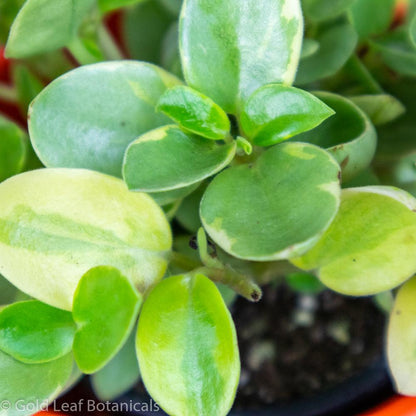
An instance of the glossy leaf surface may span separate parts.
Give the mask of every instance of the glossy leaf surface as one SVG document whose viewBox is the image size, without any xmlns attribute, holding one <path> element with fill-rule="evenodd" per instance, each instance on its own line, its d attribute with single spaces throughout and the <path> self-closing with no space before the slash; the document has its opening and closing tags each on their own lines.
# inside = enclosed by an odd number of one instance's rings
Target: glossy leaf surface
<svg viewBox="0 0 416 416">
<path fill-rule="evenodd" d="M 290 138 L 298 134 L 312 129 L 320 124 L 327 118 L 334 114 L 334 111 L 316 97 L 305 91 L 292 87 L 285 86 L 280 84 L 270 84 L 259 89 L 250 97 L 244 107 L 241 117 L 241 125 L 244 132 L 252 141 L 255 145 L 262 146 L 270 146 Z"/>
<path fill-rule="evenodd" d="M 0 115 L 0 182 L 20 172 L 22 169 L 25 162 L 26 152 L 26 135 L 15 123 Z"/>
<path fill-rule="evenodd" d="M 264 84 L 273 82 L 292 83 L 295 75 L 300 55 L 303 30 L 303 21 L 299 0 L 247 0 L 243 3 L 239 0 L 184 0 L 180 23 L 180 46 L 183 71 L 188 84 L 211 98 L 228 113 L 239 113 L 242 103 L 257 89 Z"/>
<path fill-rule="evenodd" d="M 32 142 L 42 162 L 48 167 L 66 167 L 87 168 L 120 177 L 123 156 L 128 144 L 145 132 L 168 123 L 169 119 L 162 114 L 155 112 L 155 107 L 162 93 L 179 82 L 176 78 L 159 68 L 147 63 L 128 61 L 102 63 L 80 67 L 53 81 L 33 102 L 29 115 L 29 131 Z"/>
<path fill-rule="evenodd" d="M 202 199 L 200 211 L 203 225 L 213 240 L 229 253 L 239 258 L 262 261 L 284 259 L 303 253 L 315 243 L 333 219 L 338 209 L 340 189 L 339 181 L 340 171 L 338 164 L 327 152 L 315 146 L 304 143 L 284 143 L 269 149 L 252 165 L 243 165 L 230 168 L 218 175 L 208 187 Z"/>
<path fill-rule="evenodd" d="M 356 106 L 349 100 L 341 96 L 335 94 L 324 92 L 320 92 L 315 95 L 337 113 L 312 131 L 298 136 L 296 140 L 306 141 L 320 146 L 325 148 L 333 155 L 340 165 L 342 169 L 342 177 L 343 181 L 348 181 L 365 169 L 369 165 L 373 158 L 376 149 L 377 141 L 376 131 L 367 116 Z"/>
<path fill-rule="evenodd" d="M 387 342 L 387 354 L 389 367 L 398 393 L 405 395 L 416 396 L 416 360 L 414 352 L 416 341 L 416 305 L 415 301 L 416 293 L 416 278 L 413 277 L 400 288 L 396 296 L 388 327 Z"/>
<path fill-rule="evenodd" d="M 33 300 L 24 302 L 17 302 L 1 310 L 0 315 L 0 349 L 20 361 L 28 363 L 41 363 L 55 360 L 71 352 L 73 339 L 76 328 L 72 316 L 69 312 L 54 308 L 38 301 Z"/>
<path fill-rule="evenodd" d="M 131 331 L 137 316 L 143 297 L 135 290 L 130 281 L 115 268 L 106 266 L 99 266 L 88 271 L 81 279 L 74 295 L 73 310 L 73 317 L 78 326 L 73 345 L 74 357 L 79 367 L 84 373 L 91 374 L 105 366 L 117 353 L 125 343 Z"/>
<path fill-rule="evenodd" d="M 3 402 L 2 416 L 28 416 L 41 409 L 35 406 L 36 404 L 54 400 L 65 386 L 71 374 L 73 360 L 70 354 L 63 357 L 57 360 L 42 364 L 25 364 L 0 351 L 0 402 Z"/>
<path fill-rule="evenodd" d="M 185 187 L 211 176 L 221 170 L 231 162 L 235 153 L 235 142 L 224 145 L 219 145 L 214 141 L 206 139 L 183 132 L 180 128 L 174 125 L 170 125 L 156 129 L 140 137 L 129 146 L 126 153 L 123 170 L 123 175 L 129 189 L 145 192 L 167 191 Z"/>
<path fill-rule="evenodd" d="M 158 404 L 169 414 L 188 416 L 194 415 L 225 416 L 232 406 L 238 382 L 240 371 L 239 355 L 235 330 L 230 314 L 217 288 L 208 278 L 202 275 L 189 276 L 180 275 L 166 279 L 154 288 L 145 302 L 140 316 L 137 337 L 137 351 L 142 378 L 148 391 Z"/>
<path fill-rule="evenodd" d="M 229 134 L 230 126 L 230 122 L 226 113 L 216 104 L 209 98 L 189 87 L 183 86 L 177 86 L 170 89 L 163 94 L 158 103 L 157 110 L 162 112 L 172 119 L 181 127 L 193 133 L 209 139 L 218 140 L 224 139 Z"/>
<path fill-rule="evenodd" d="M 13 58 L 25 58 L 37 54 L 54 50 L 67 45 L 75 36 L 82 20 L 90 10 L 94 4 L 95 0 L 27 0 L 18 14 L 12 25 L 6 47 L 6 56 Z"/>
<path fill-rule="evenodd" d="M 416 259 L 414 255 L 416 248 L 416 200 L 409 194 L 396 188 L 376 186 L 343 190 L 340 210 L 328 230 L 314 247 L 302 257 L 292 260 L 295 265 L 306 270 L 316 270 L 322 282 L 331 289 L 341 293 L 356 296 L 376 294 L 394 288 L 410 277 L 416 271 Z"/>
<path fill-rule="evenodd" d="M 22 174 L 9 179 L 0 185 L 0 273 L 24 292 L 48 304 L 64 309 L 71 309 L 73 294 L 82 275 L 94 266 L 106 264 L 119 268 L 140 290 L 144 290 L 163 276 L 167 265 L 166 258 L 172 244 L 169 225 L 162 211 L 148 195 L 129 192 L 121 180 L 92 171 L 67 169 L 43 169 Z"/>
</svg>

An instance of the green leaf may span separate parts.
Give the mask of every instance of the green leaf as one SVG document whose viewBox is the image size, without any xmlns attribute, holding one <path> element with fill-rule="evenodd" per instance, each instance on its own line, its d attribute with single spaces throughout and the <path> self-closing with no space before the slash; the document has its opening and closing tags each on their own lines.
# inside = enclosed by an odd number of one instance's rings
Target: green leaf
<svg viewBox="0 0 416 416">
<path fill-rule="evenodd" d="M 211 98 L 227 112 L 234 114 L 240 112 L 242 103 L 257 89 L 264 84 L 275 82 L 292 84 L 300 57 L 303 29 L 303 22 L 299 0 L 246 0 L 243 7 L 240 0 L 184 0 L 180 22 L 180 47 L 183 71 L 188 84 Z"/>
<path fill-rule="evenodd" d="M 377 135 L 373 125 L 365 114 L 355 105 L 350 100 L 338 95 L 326 92 L 319 92 L 315 95 L 337 113 L 334 116 L 323 122 L 320 126 L 309 132 L 298 136 L 296 140 L 304 141 L 318 145 L 327 149 L 335 158 L 342 168 L 342 177 L 343 181 L 348 181 L 365 169 L 371 163 L 376 149 L 377 141 Z"/>
<path fill-rule="evenodd" d="M 346 11 L 355 0 L 302 0 L 302 8 L 306 17 L 311 20 L 316 22 L 328 20 L 335 18 L 339 16 Z"/>
<path fill-rule="evenodd" d="M 27 110 L 32 100 L 43 90 L 43 84 L 26 66 L 17 64 L 12 66 L 13 74 L 13 82 L 17 91 L 19 105 L 24 115 L 26 116 Z"/>
<path fill-rule="evenodd" d="M 0 276 L 0 307 L 11 303 L 14 301 L 17 294 L 17 289 L 12 285 L 1 275 Z"/>
<path fill-rule="evenodd" d="M 358 37 L 352 26 L 347 22 L 323 26 L 318 33 L 316 40 L 319 44 L 319 48 L 316 53 L 301 60 L 295 83 L 301 85 L 332 76 L 342 68 L 354 51 L 357 44 Z"/>
<path fill-rule="evenodd" d="M 198 415 L 213 416 L 225 416 L 230 409 L 234 400 L 240 372 L 239 355 L 235 330 L 231 317 L 217 288 L 208 278 L 200 274 L 195 276 L 181 275 L 168 278 L 155 287 L 145 302 L 140 316 L 137 337 L 137 352 L 142 378 L 149 393 L 166 412 L 173 415 L 190 416 Z"/>
<path fill-rule="evenodd" d="M 387 342 L 387 354 L 389 367 L 395 386 L 397 393 L 408 396 L 416 396 L 416 359 L 414 354 L 416 341 L 416 305 L 415 301 L 416 293 L 416 277 L 413 277 L 401 287 L 397 294 L 392 312 L 391 313 L 388 327 Z"/>
<path fill-rule="evenodd" d="M 182 4 L 182 0 L 158 0 L 160 4 L 162 4 L 166 9 L 167 10 L 171 12 L 174 17 L 178 16 L 180 12 Z"/>
<path fill-rule="evenodd" d="M 410 40 L 407 32 L 400 29 L 387 34 L 375 41 L 371 42 L 371 46 L 380 53 L 383 60 L 390 68 L 402 75 L 416 76 L 416 47 Z"/>
<path fill-rule="evenodd" d="M 174 124 L 156 129 L 140 137 L 129 146 L 126 152 L 123 170 L 123 176 L 130 190 L 149 192 L 166 191 L 185 187 L 198 182 L 220 171 L 230 163 L 234 156 L 236 148 L 235 142 L 224 145 L 219 145 L 213 141 L 185 133 Z"/>
<path fill-rule="evenodd" d="M 50 402 L 55 399 L 65 386 L 71 374 L 73 360 L 71 355 L 69 354 L 57 360 L 42 364 L 29 364 L 23 363 L 0 351 L 0 402 L 3 403 L 2 416 L 28 416 L 39 410 L 42 403 Z M 8 410 L 4 405 L 5 403 L 11 405 Z"/>
<path fill-rule="evenodd" d="M 133 5 L 137 3 L 141 3 L 147 0 L 98 0 L 99 7 L 101 12 L 103 13 L 107 13 L 120 8 Z"/>
<path fill-rule="evenodd" d="M 321 292 L 325 287 L 319 280 L 317 277 L 309 273 L 302 273 L 298 272 L 296 273 L 292 273 L 286 276 L 286 282 L 289 287 L 293 290 L 297 292 L 308 294 L 316 294 Z"/>
<path fill-rule="evenodd" d="M 23 168 L 26 157 L 26 135 L 15 123 L 0 115 L 0 182 L 20 172 Z"/>
<path fill-rule="evenodd" d="M 161 65 L 175 75 L 182 79 L 183 77 L 179 49 L 179 25 L 176 21 L 172 23 L 165 35 L 162 43 L 161 52 Z"/>
<path fill-rule="evenodd" d="M 24 4 L 25 0 L 9 0 L 5 1 L 1 1 L 0 4 L 0 44 L 4 45 L 6 43 L 9 31 L 13 21 L 18 13 L 23 4 Z"/>
<path fill-rule="evenodd" d="M 173 20 L 172 15 L 159 5 L 156 0 L 142 2 L 134 7 L 126 9 L 124 12 L 123 36 L 131 58 L 138 60 L 159 64 L 161 63 L 161 55 L 162 45 L 169 28 Z"/>
<path fill-rule="evenodd" d="M 262 146 L 270 146 L 290 138 L 301 133 L 312 129 L 320 124 L 327 118 L 334 114 L 334 111 L 313 95 L 305 91 L 293 87 L 289 87 L 279 84 L 269 84 L 259 89 L 250 96 L 243 109 L 241 116 L 241 126 L 247 137 L 251 139 L 255 145 Z"/>
<path fill-rule="evenodd" d="M 338 214 L 328 230 L 314 247 L 302 257 L 291 260 L 295 265 L 305 270 L 317 270 L 318 276 L 324 284 L 333 290 L 344 294 L 356 296 L 376 294 L 394 288 L 410 277 L 416 269 L 416 200 L 404 191 L 396 188 L 376 186 L 343 190 L 341 206 Z"/>
<path fill-rule="evenodd" d="M 416 47 L 416 13 L 411 20 L 409 24 L 408 31 L 411 43 Z"/>
<path fill-rule="evenodd" d="M 42 169 L 21 174 L 0 184 L 0 273 L 22 291 L 52 306 L 70 310 L 74 291 L 83 274 L 94 266 L 105 264 L 117 267 L 142 291 L 163 277 L 167 266 L 166 258 L 172 245 L 169 225 L 162 211 L 148 195 L 129 192 L 121 180 L 95 172 L 76 169 Z"/>
<path fill-rule="evenodd" d="M 216 104 L 209 98 L 189 87 L 183 86 L 175 86 L 164 93 L 161 97 L 157 106 L 157 110 L 162 112 L 172 119 L 181 127 L 193 133 L 212 140 L 222 140 L 229 134 L 230 128 L 230 122 L 226 113 Z"/>
<path fill-rule="evenodd" d="M 20 361 L 28 363 L 42 363 L 55 360 L 71 352 L 72 348 L 72 344 L 76 328 L 71 313 L 50 306 L 35 300 L 18 302 L 4 308 L 0 313 L 0 349 Z"/>
<path fill-rule="evenodd" d="M 169 119 L 165 115 L 155 113 L 155 106 L 161 95 L 165 90 L 180 82 L 176 78 L 159 68 L 142 62 L 122 61 L 102 63 L 80 67 L 53 81 L 34 101 L 29 112 L 29 129 L 32 142 L 42 162 L 48 167 L 67 167 L 88 168 L 120 177 L 123 156 L 128 144 L 140 135 L 154 128 L 169 123 Z"/>
<path fill-rule="evenodd" d="M 67 45 L 76 35 L 79 26 L 83 18 L 90 11 L 96 0 L 27 0 L 18 14 L 12 25 L 6 47 L 6 56 L 10 58 L 25 58 L 37 54 L 54 50 Z"/>
<path fill-rule="evenodd" d="M 176 202 L 184 198 L 193 192 L 201 184 L 198 182 L 191 185 L 185 187 L 163 192 L 153 192 L 148 194 L 157 202 L 158 206 L 159 205 L 164 207 L 165 206 Z"/>
<path fill-rule="evenodd" d="M 395 120 L 405 113 L 406 110 L 403 104 L 396 98 L 388 94 L 378 94 L 374 95 L 363 95 L 350 97 L 350 100 L 364 111 L 370 119 L 374 125 L 382 125 Z"/>
<path fill-rule="evenodd" d="M 303 143 L 285 143 L 271 148 L 261 155 L 254 164 L 237 166 L 226 170 L 217 176 L 208 187 L 201 203 L 200 213 L 204 227 L 215 242 L 233 256 L 244 259 L 261 261 L 285 259 L 298 255 L 313 246 L 332 221 L 338 209 L 340 190 L 339 180 L 340 168 L 333 158 L 325 151 L 315 146 Z"/>
<path fill-rule="evenodd" d="M 199 208 L 201 200 L 206 188 L 206 185 L 201 185 L 198 189 L 185 198 L 182 202 L 176 214 L 176 219 L 180 224 L 183 227 L 190 232 L 196 233 L 201 226 L 202 226 L 199 214 Z"/>
<path fill-rule="evenodd" d="M 301 55 L 301 59 L 304 59 L 316 53 L 318 50 L 320 46 L 318 42 L 314 39 L 304 38 L 303 41 Z"/>
<path fill-rule="evenodd" d="M 130 281 L 115 268 L 106 266 L 99 266 L 90 270 L 82 277 L 74 294 L 73 309 L 73 317 L 78 326 L 73 345 L 74 358 L 82 372 L 89 374 L 93 373 L 104 367 L 120 350 L 127 340 L 135 322 L 142 302 L 142 297 L 132 285 Z"/>
<path fill-rule="evenodd" d="M 365 38 L 385 32 L 389 27 L 393 19 L 396 0 L 355 0 L 352 4 L 349 10 L 349 16 L 352 23 L 360 38 Z"/>
<path fill-rule="evenodd" d="M 95 393 L 100 400 L 105 401 L 112 401 L 119 397 L 124 393 L 133 388 L 140 378 L 140 374 L 138 364 L 135 348 L 135 334 L 133 331 L 124 346 L 108 364 L 100 370 L 91 376 L 91 382 Z"/>
</svg>

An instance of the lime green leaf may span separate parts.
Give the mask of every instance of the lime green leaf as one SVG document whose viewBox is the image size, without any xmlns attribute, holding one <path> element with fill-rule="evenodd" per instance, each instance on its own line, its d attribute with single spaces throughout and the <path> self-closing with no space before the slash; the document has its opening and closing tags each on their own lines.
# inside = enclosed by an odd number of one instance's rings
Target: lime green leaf
<svg viewBox="0 0 416 416">
<path fill-rule="evenodd" d="M 141 134 L 159 126 L 170 123 L 166 116 L 155 113 L 155 105 L 164 91 L 179 82 L 176 78 L 159 68 L 143 62 L 121 61 L 95 64 L 78 68 L 55 80 L 36 98 L 31 107 L 29 126 L 31 140 L 42 162 L 49 167 L 67 167 L 88 168 L 120 177 L 123 156 L 128 144 Z"/>
<path fill-rule="evenodd" d="M 50 306 L 34 300 L 15 303 L 3 309 L 0 313 L 0 349 L 20 361 L 28 363 L 41 363 L 55 360 L 71 352 L 73 340 L 76 328 L 71 313 Z"/>
<path fill-rule="evenodd" d="M 23 363 L 0 351 L 0 401 L 3 406 L 1 414 L 4 416 L 28 416 L 39 410 L 42 403 L 46 402 L 50 402 L 55 399 L 65 386 L 71 374 L 73 360 L 71 355 L 69 354 L 57 360 L 42 364 L 29 364 Z M 5 403 L 10 406 L 9 410 L 5 407 Z"/>
<path fill-rule="evenodd" d="M 142 378 L 149 393 L 166 412 L 173 415 L 190 416 L 198 415 L 215 416 L 225 416 L 232 406 L 238 382 L 240 370 L 239 356 L 235 329 L 230 315 L 218 290 L 210 280 L 202 275 L 181 275 L 166 279 L 154 288 L 145 302 L 140 316 L 137 337 L 137 351 Z"/>
<path fill-rule="evenodd" d="M 337 17 L 344 13 L 348 8 L 355 0 L 302 0 L 302 8 L 307 18 L 315 22 L 329 20 Z"/>
<path fill-rule="evenodd" d="M 334 114 L 334 111 L 313 95 L 305 91 L 293 87 L 289 87 L 279 84 L 269 84 L 259 89 L 250 96 L 243 109 L 240 122 L 243 130 L 247 136 L 252 140 L 255 145 L 262 146 L 270 146 L 280 142 L 301 133 L 312 129 L 320 124 L 327 118 Z"/>
<path fill-rule="evenodd" d="M 124 393 L 131 389 L 138 382 L 140 375 L 135 348 L 135 334 L 133 331 L 126 343 L 113 359 L 103 368 L 91 376 L 91 382 L 95 393 L 100 400 L 105 401 L 112 401 L 119 397 Z"/>
<path fill-rule="evenodd" d="M 189 85 L 209 96 L 228 113 L 239 113 L 242 103 L 257 89 L 264 84 L 273 82 L 292 83 L 295 75 L 300 55 L 303 30 L 303 22 L 299 0 L 246 0 L 242 6 L 241 0 L 185 0 L 182 10 L 180 25 L 180 46 L 183 71 Z"/>
<path fill-rule="evenodd" d="M 316 269 L 322 282 L 331 289 L 341 293 L 355 296 L 375 294 L 394 288 L 410 277 L 416 270 L 416 201 L 410 194 L 396 188 L 374 186 L 343 190 L 341 206 L 338 214 L 328 230 L 317 244 L 302 257 L 291 260 L 295 265 L 306 270 Z"/>
<path fill-rule="evenodd" d="M 380 53 L 384 62 L 392 69 L 403 75 L 416 76 L 416 48 L 409 38 L 408 33 L 404 30 L 396 30 L 395 32 L 391 32 L 371 43 L 374 49 Z"/>
<path fill-rule="evenodd" d="M 98 0 L 100 11 L 103 13 L 107 13 L 116 9 L 132 5 L 146 1 L 147 0 Z"/>
<path fill-rule="evenodd" d="M 357 43 L 357 35 L 350 23 L 346 22 L 345 23 L 335 24 L 328 26 L 324 26 L 319 32 L 316 40 L 319 44 L 319 48 L 316 53 L 306 58 L 301 60 L 299 68 L 296 77 L 296 84 L 301 85 L 305 84 L 331 76 L 340 70 L 354 51 Z"/>
<path fill-rule="evenodd" d="M 292 273 L 286 276 L 286 282 L 289 287 L 293 290 L 297 292 L 308 294 L 316 294 L 321 292 L 325 287 L 319 280 L 317 277 L 309 273 L 302 273 L 298 272 L 296 273 Z"/>
<path fill-rule="evenodd" d="M 349 10 L 349 16 L 357 33 L 361 38 L 365 38 L 382 33 L 388 29 L 394 17 L 394 8 L 397 0 L 355 0 Z"/>
<path fill-rule="evenodd" d="M 324 92 L 319 92 L 315 95 L 330 107 L 335 110 L 336 114 L 332 117 L 322 123 L 320 126 L 309 132 L 298 136 L 296 140 L 306 141 L 320 146 L 326 148 L 333 155 L 340 165 L 342 169 L 342 177 L 343 181 L 348 181 L 365 169 L 369 165 L 373 158 L 376 149 L 377 141 L 377 136 L 374 127 L 366 115 L 355 105 L 349 100 L 341 96 L 335 94 Z"/>
<path fill-rule="evenodd" d="M 416 305 L 415 301 L 416 293 L 416 278 L 415 276 L 401 287 L 397 294 L 389 322 L 387 340 L 387 353 L 389 368 L 393 378 L 397 392 L 404 395 L 412 396 L 416 396 L 416 360 L 415 356 L 416 332 Z"/>
<path fill-rule="evenodd" d="M 406 110 L 402 103 L 394 97 L 388 94 L 377 94 L 375 95 L 363 95 L 350 97 L 351 102 L 352 101 L 365 112 L 372 122 L 376 125 L 381 125 L 394 120 L 401 116 Z"/>
<path fill-rule="evenodd" d="M 209 98 L 189 87 L 183 86 L 177 86 L 168 90 L 163 94 L 158 103 L 157 110 L 163 112 L 180 126 L 185 129 L 193 133 L 209 139 L 218 140 L 222 140 L 229 134 L 230 128 L 230 122 L 226 113 L 216 104 Z"/>
<path fill-rule="evenodd" d="M 24 166 L 26 155 L 26 135 L 16 124 L 0 115 L 0 182 L 20 172 Z"/>
<path fill-rule="evenodd" d="M 157 281 L 163 276 L 167 266 L 166 258 L 171 246 L 171 238 L 169 225 L 162 211 L 148 195 L 129 192 L 121 180 L 95 172 L 77 169 L 43 169 L 20 174 L 0 184 L 0 273 L 24 292 L 50 305 L 70 310 L 74 291 L 82 275 L 94 266 L 105 264 L 117 267 L 142 291 Z"/>
<path fill-rule="evenodd" d="M 331 222 L 338 210 L 340 190 L 339 180 L 340 172 L 339 166 L 327 152 L 315 146 L 303 143 L 285 143 L 268 149 L 253 165 L 243 165 L 230 168 L 218 175 L 209 185 L 201 203 L 201 216 L 204 227 L 215 242 L 229 253 L 239 258 L 262 261 L 284 259 L 298 255 L 313 246 Z"/>
<path fill-rule="evenodd" d="M 159 5 L 156 0 L 142 2 L 133 7 L 129 8 L 124 11 L 124 16 L 123 33 L 130 56 L 134 59 L 153 63 L 157 64 L 161 64 L 161 53 L 163 41 L 172 22 L 173 18 L 169 12 Z M 177 44 L 179 39 L 176 39 Z"/>
<path fill-rule="evenodd" d="M 117 353 L 125 343 L 133 327 L 143 298 L 132 285 L 130 281 L 115 268 L 106 266 L 99 266 L 88 271 L 81 279 L 74 295 L 73 308 L 73 317 L 78 326 L 73 345 L 74 357 L 79 367 L 84 373 L 91 374 L 105 366 Z"/>
<path fill-rule="evenodd" d="M 156 129 L 140 137 L 129 146 L 126 153 L 123 169 L 123 175 L 129 189 L 146 192 L 166 191 L 185 187 L 198 182 L 220 171 L 230 163 L 234 156 L 236 147 L 235 143 L 220 145 L 213 141 L 185 133 L 174 124 Z"/>
<path fill-rule="evenodd" d="M 89 11 L 96 0 L 27 0 L 18 14 L 11 28 L 6 47 L 6 56 L 12 58 L 25 58 L 37 54 L 54 50 L 67 45 L 76 35 L 79 26 L 83 18 Z"/>
</svg>

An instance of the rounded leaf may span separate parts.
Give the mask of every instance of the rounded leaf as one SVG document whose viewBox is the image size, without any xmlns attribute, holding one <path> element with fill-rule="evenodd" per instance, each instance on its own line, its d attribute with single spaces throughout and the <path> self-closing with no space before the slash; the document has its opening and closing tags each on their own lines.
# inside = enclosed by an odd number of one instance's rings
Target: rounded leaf
<svg viewBox="0 0 416 416">
<path fill-rule="evenodd" d="M 249 260 L 265 261 L 289 258 L 303 253 L 313 245 L 329 225 L 336 214 L 339 204 L 340 186 L 339 182 L 340 168 L 331 155 L 324 150 L 312 145 L 303 143 L 285 143 L 271 148 L 261 155 L 254 165 L 243 165 L 230 168 L 218 175 L 208 187 L 202 199 L 200 211 L 203 224 L 212 239 L 226 251 L 236 257 Z"/>
<path fill-rule="evenodd" d="M 333 110 L 313 95 L 305 91 L 292 87 L 285 86 L 281 84 L 269 84 L 259 89 L 250 96 L 243 109 L 241 116 L 241 126 L 246 135 L 252 140 L 255 145 L 262 146 L 270 146 L 280 142 L 301 133 L 312 129 L 320 124 L 327 118 L 334 114 Z"/>
<path fill-rule="evenodd" d="M 177 86 L 168 90 L 163 94 L 158 103 L 157 110 L 163 112 L 180 126 L 185 129 L 193 133 L 209 139 L 218 140 L 222 140 L 229 134 L 230 128 L 230 122 L 226 113 L 216 104 L 209 98 L 189 87 L 183 86 Z"/>
<path fill-rule="evenodd" d="M 389 368 L 393 378 L 397 392 L 404 395 L 412 396 L 416 396 L 416 360 L 415 356 L 416 334 L 416 277 L 413 277 L 400 288 L 396 296 L 393 309 L 391 313 L 388 327 L 387 340 L 387 353 Z"/>
<path fill-rule="evenodd" d="M 322 123 L 322 124 L 313 130 L 297 137 L 296 140 L 304 141 L 318 145 L 327 149 L 335 158 L 342 168 L 342 177 L 343 181 L 348 181 L 368 167 L 372 160 L 376 151 L 377 139 L 377 135 L 374 127 L 364 112 L 348 99 L 338 95 L 326 92 L 317 92 L 316 96 L 330 107 L 335 110 L 336 114 Z"/>
<path fill-rule="evenodd" d="M 323 21 L 332 19 L 339 16 L 347 10 L 355 0 L 303 0 L 302 3 L 303 10 L 307 18 L 315 22 Z"/>
<path fill-rule="evenodd" d="M 296 266 L 306 270 L 315 270 L 323 283 L 332 290 L 352 296 L 371 295 L 394 288 L 413 275 L 416 269 L 416 200 L 409 194 L 397 188 L 377 186 L 343 189 L 340 209 L 334 221 L 318 243 L 302 257 L 291 260 Z"/>
<path fill-rule="evenodd" d="M 296 77 L 296 84 L 301 85 L 325 78 L 333 75 L 342 68 L 354 51 L 357 44 L 358 37 L 353 28 L 348 22 L 343 23 L 338 23 L 331 25 L 325 25 L 318 33 L 316 40 L 319 44 L 319 48 L 317 52 L 301 60 Z"/>
<path fill-rule="evenodd" d="M 91 169 L 121 177 L 121 167 L 124 153 L 127 147 L 137 136 L 157 127 L 169 123 L 169 119 L 162 114 L 155 112 L 155 107 L 162 93 L 167 89 L 180 82 L 173 76 L 158 67 L 141 62 L 127 61 L 101 63 L 80 67 L 60 77 L 47 86 L 31 105 L 29 113 L 29 130 L 32 143 L 41 161 L 48 167 L 71 167 Z"/>
<path fill-rule="evenodd" d="M 89 374 L 96 372 L 107 364 L 120 350 L 128 338 L 136 319 L 143 297 L 135 290 L 130 281 L 115 268 L 106 266 L 99 266 L 88 271 L 81 279 L 74 295 L 73 310 L 73 318 L 79 327 L 74 339 L 73 350 L 75 359 L 82 372 Z"/>
<path fill-rule="evenodd" d="M 22 169 L 25 162 L 26 154 L 26 135 L 15 123 L 0 115 L 0 182 L 20 172 Z"/>
<path fill-rule="evenodd" d="M 0 349 L 20 361 L 28 363 L 39 363 L 51 361 L 61 357 L 71 352 L 73 340 L 76 328 L 71 313 L 50 306 L 35 300 L 18 302 L 4 308 L 0 313 Z"/>
<path fill-rule="evenodd" d="M 0 273 L 17 287 L 31 296 L 56 307 L 71 310 L 74 291 L 83 274 L 94 266 L 106 264 L 119 268 L 142 292 L 164 275 L 167 265 L 166 258 L 171 246 L 171 237 L 169 225 L 160 207 L 148 195 L 129 192 L 121 180 L 96 172 L 78 169 L 44 169 L 20 174 L 0 184 Z"/>
<path fill-rule="evenodd" d="M 228 113 L 236 113 L 240 111 L 242 102 L 248 98 L 254 91 L 264 84 L 273 82 L 292 83 L 297 69 L 301 49 L 303 30 L 303 19 L 299 0 L 245 0 L 243 5 L 239 0 L 184 0 L 180 22 L 180 45 L 182 65 L 186 81 L 189 85 L 210 97 Z"/>
<path fill-rule="evenodd" d="M 146 300 L 140 315 L 136 343 L 141 375 L 147 389 L 156 402 L 169 414 L 185 416 L 203 415 L 208 416 L 225 416 L 232 406 L 240 374 L 240 363 L 235 328 L 229 312 L 215 284 L 203 275 L 181 275 L 168 278 L 155 287 Z"/>
<path fill-rule="evenodd" d="M 73 360 L 70 354 L 51 362 L 40 364 L 29 364 L 23 363 L 0 351 L 0 401 L 3 405 L 2 416 L 28 416 L 41 409 L 41 403 L 50 402 L 55 399 L 64 388 L 71 375 Z M 5 402 L 9 409 L 4 407 Z"/>
<path fill-rule="evenodd" d="M 130 190 L 152 192 L 167 191 L 186 187 L 213 175 L 228 165 L 234 157 L 236 148 L 235 142 L 228 144 L 220 145 L 213 141 L 183 132 L 180 128 L 174 125 L 170 125 L 153 130 L 140 137 L 129 146 L 126 152 L 123 168 L 123 176 Z"/>
</svg>

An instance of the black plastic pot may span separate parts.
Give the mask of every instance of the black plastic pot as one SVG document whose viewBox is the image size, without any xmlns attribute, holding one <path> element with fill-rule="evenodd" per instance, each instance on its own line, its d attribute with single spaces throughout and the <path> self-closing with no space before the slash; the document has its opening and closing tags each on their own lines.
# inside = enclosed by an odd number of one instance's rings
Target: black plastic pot
<svg viewBox="0 0 416 416">
<path fill-rule="evenodd" d="M 380 359 L 364 371 L 335 387 L 311 398 L 306 399 L 302 399 L 293 403 L 270 406 L 259 409 L 249 410 L 233 410 L 229 416 L 351 416 L 356 415 L 373 407 L 383 402 L 393 395 L 393 389 L 386 368 L 385 360 Z M 149 403 L 151 398 L 141 396 L 137 393 L 133 391 L 116 400 L 119 403 L 125 403 L 126 408 L 131 403 Z M 129 413 L 123 413 L 127 416 L 143 416 L 166 415 L 163 411 L 154 412 L 133 411 Z"/>
</svg>

